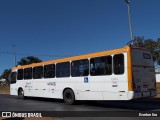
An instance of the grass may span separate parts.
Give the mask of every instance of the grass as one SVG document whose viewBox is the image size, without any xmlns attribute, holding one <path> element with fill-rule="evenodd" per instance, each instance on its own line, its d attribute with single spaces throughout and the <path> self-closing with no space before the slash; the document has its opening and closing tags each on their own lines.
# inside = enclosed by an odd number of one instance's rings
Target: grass
<svg viewBox="0 0 160 120">
<path fill-rule="evenodd" d="M 9 94 L 10 92 L 10 85 L 5 85 L 7 86 L 0 86 L 0 95 L 1 93 L 5 93 Z M 158 83 L 156 84 L 157 88 L 157 96 L 156 97 L 160 98 L 160 83 Z"/>
</svg>

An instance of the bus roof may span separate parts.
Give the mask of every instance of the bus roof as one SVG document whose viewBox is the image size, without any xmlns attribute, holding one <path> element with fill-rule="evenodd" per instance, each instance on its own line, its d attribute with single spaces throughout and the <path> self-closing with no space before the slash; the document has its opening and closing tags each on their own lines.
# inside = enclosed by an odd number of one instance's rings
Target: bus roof
<svg viewBox="0 0 160 120">
<path fill-rule="evenodd" d="M 100 52 L 90 53 L 92 54 L 87 54 L 76 56 L 64 58 L 54 60 L 46 61 L 38 63 L 34 63 L 27 65 L 20 66 L 14 67 L 11 69 L 13 70 L 26 68 L 31 67 L 44 65 L 57 63 L 70 61 L 82 59 L 88 59 L 86 58 L 96 57 L 115 54 L 121 53 L 128 52 L 130 48 L 129 46 L 125 46 L 125 47 L 117 49 L 112 50 L 108 50 Z"/>
</svg>

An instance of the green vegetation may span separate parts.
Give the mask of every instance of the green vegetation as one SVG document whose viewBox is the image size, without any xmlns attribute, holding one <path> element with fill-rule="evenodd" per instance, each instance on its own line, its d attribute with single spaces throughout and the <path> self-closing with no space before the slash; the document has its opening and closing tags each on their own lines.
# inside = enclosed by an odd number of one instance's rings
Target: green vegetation
<svg viewBox="0 0 160 120">
<path fill-rule="evenodd" d="M 134 37 L 134 40 L 133 40 L 128 43 L 133 43 L 133 45 L 131 46 L 137 47 L 141 47 L 149 50 L 151 53 L 153 57 L 153 60 L 155 64 L 155 66 L 158 65 L 160 65 L 160 38 L 156 39 L 158 40 L 148 39 L 144 39 L 144 37 Z"/>
<path fill-rule="evenodd" d="M 7 80 L 8 82 L 8 77 L 11 72 L 11 69 L 5 69 L 1 76 L 0 77 L 1 80 L 2 78 Z"/>
<path fill-rule="evenodd" d="M 17 62 L 17 66 L 20 65 L 27 65 L 33 63 L 43 62 L 42 61 L 42 60 L 36 57 L 32 56 L 28 56 L 28 57 L 21 58 L 20 61 Z M 9 82 L 8 79 L 9 74 L 11 73 L 11 69 L 5 69 L 1 76 L 0 77 L 1 80 L 2 78 L 7 80 L 7 82 Z"/>
<path fill-rule="evenodd" d="M 25 57 L 21 59 L 20 58 L 20 62 L 19 60 L 17 65 L 27 65 L 33 63 L 37 63 L 42 62 L 42 60 L 36 57 L 32 56 L 27 56 L 29 57 Z"/>
</svg>

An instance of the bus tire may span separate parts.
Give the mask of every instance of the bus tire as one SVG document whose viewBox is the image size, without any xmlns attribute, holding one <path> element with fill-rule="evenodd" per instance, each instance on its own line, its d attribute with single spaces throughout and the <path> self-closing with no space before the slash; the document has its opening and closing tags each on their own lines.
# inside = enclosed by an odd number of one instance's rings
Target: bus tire
<svg viewBox="0 0 160 120">
<path fill-rule="evenodd" d="M 25 98 L 23 89 L 20 89 L 18 92 L 18 98 L 20 99 L 24 99 Z"/>
<path fill-rule="evenodd" d="M 75 97 L 74 92 L 70 89 L 68 89 L 64 91 L 63 95 L 63 99 L 66 104 L 71 105 L 75 103 Z"/>
</svg>

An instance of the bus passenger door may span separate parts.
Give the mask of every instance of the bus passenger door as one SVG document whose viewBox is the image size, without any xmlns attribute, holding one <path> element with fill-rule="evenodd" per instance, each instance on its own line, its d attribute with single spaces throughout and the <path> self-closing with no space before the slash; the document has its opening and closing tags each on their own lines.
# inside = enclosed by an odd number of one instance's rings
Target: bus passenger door
<svg viewBox="0 0 160 120">
<path fill-rule="evenodd" d="M 112 88 L 110 92 L 112 93 L 111 95 L 111 99 L 114 100 L 127 100 L 128 98 L 128 73 L 127 68 L 128 70 L 127 59 L 127 53 L 119 53 L 121 54 L 117 54 L 113 55 L 113 71 L 110 81 L 111 79 L 111 86 Z M 106 97 L 108 96 L 105 96 L 105 99 L 107 99 Z"/>
<path fill-rule="evenodd" d="M 34 96 L 34 92 L 32 91 L 34 91 L 33 86 L 33 82 L 32 84 L 33 80 L 32 79 L 30 80 L 24 80 L 24 82 L 23 81 L 21 82 L 20 80 L 21 84 L 24 83 L 23 85 L 24 86 L 24 90 L 25 96 Z"/>
</svg>

